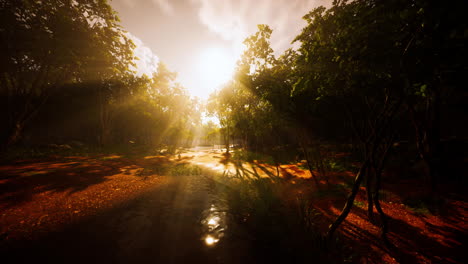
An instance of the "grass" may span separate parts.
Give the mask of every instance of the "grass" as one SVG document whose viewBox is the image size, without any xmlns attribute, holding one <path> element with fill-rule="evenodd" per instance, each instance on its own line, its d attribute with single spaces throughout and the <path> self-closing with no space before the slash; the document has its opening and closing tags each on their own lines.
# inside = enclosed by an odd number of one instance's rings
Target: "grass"
<svg viewBox="0 0 468 264">
<path fill-rule="evenodd" d="M 390 196 L 391 198 L 392 193 L 386 190 L 381 189 L 380 191 L 379 189 L 379 197 L 380 201 L 390 201 Z"/>
<path fill-rule="evenodd" d="M 412 208 L 414 207 L 408 207 L 411 211 L 417 214 L 426 215 L 428 215 L 432 213 L 430 211 L 429 208 L 425 207 L 418 207 Z"/>
<path fill-rule="evenodd" d="M 403 202 L 409 210 L 417 214 L 426 215 L 431 214 L 431 210 L 434 206 L 432 202 L 428 199 L 423 198 L 419 199 L 414 198 L 412 199 L 405 199 Z"/>
<path fill-rule="evenodd" d="M 338 254 L 334 251 L 325 251 L 326 246 L 317 225 L 321 216 L 306 197 L 301 195 L 285 197 L 287 182 L 278 179 L 274 181 L 269 178 L 256 178 L 248 179 L 241 177 L 230 177 L 190 163 L 162 162 L 145 166 L 140 175 L 154 174 L 178 177 L 188 176 L 205 177 L 212 183 L 211 189 L 219 201 L 224 204 L 228 218 L 228 228 L 225 236 L 226 240 L 233 239 L 249 245 L 247 254 L 251 255 L 258 262 L 266 262 L 303 263 L 307 262 L 322 263 L 338 263 L 342 261 L 336 261 Z M 333 250 L 339 247 L 333 245 Z"/>
<path fill-rule="evenodd" d="M 246 150 L 236 149 L 233 154 L 232 159 L 235 160 L 246 162 L 252 162 L 255 160 L 265 163 L 269 164 L 273 164 L 273 157 L 269 155 L 259 153 Z"/>
<path fill-rule="evenodd" d="M 361 201 L 359 201 L 355 199 L 353 205 L 358 207 L 363 208 L 366 206 L 366 203 Z"/>
<path fill-rule="evenodd" d="M 167 169 L 166 174 L 166 175 L 173 176 L 197 176 L 201 175 L 205 171 L 198 166 L 190 164 L 184 164 L 186 163 L 182 164 L 178 164 L 174 165 Z"/>
<path fill-rule="evenodd" d="M 324 250 L 326 246 L 317 225 L 320 214 L 313 207 L 310 201 L 301 195 L 294 197 L 296 199 L 287 199 L 284 194 L 286 184 L 280 180 L 274 181 L 268 178 L 254 178 L 248 179 L 240 177 L 224 177 L 216 177 L 217 181 L 222 183 L 219 192 L 223 197 L 230 217 L 231 225 L 230 231 L 237 235 L 244 234 L 243 239 L 251 242 L 252 254 L 263 262 L 267 260 L 276 262 L 295 263 L 313 262 L 318 263 L 333 263 L 333 259 L 338 255 L 330 258 L 329 251 Z"/>
<path fill-rule="evenodd" d="M 348 177 L 344 175 L 340 175 L 336 176 L 341 180 L 344 181 L 338 185 L 342 187 L 341 188 L 347 189 L 348 190 L 352 189 L 352 188 L 354 184 L 354 179 L 350 177 Z"/>
<path fill-rule="evenodd" d="M 243 149 L 238 149 L 234 150 L 233 159 L 246 162 L 252 162 L 256 160 L 263 163 L 274 165 L 277 163 L 284 164 L 293 164 L 297 163 L 296 156 L 298 150 L 290 146 L 278 146 L 269 149 L 262 152 L 255 152 Z"/>
<path fill-rule="evenodd" d="M 327 161 L 329 170 L 335 172 L 343 172 L 349 170 L 350 170 L 350 168 L 349 164 L 346 163 L 341 160 L 335 159 L 328 159 Z"/>
<path fill-rule="evenodd" d="M 285 148 L 278 147 L 270 150 L 266 153 L 253 152 L 248 150 L 238 149 L 234 150 L 234 154 L 231 159 L 246 162 L 253 162 L 254 160 L 271 165 L 276 165 L 276 163 L 287 164 L 297 164 L 297 154 L 299 153 L 297 149 Z M 310 159 L 310 163 L 313 170 L 318 170 L 316 164 L 319 163 L 323 164 L 323 169 L 327 172 L 336 172 L 353 171 L 357 169 L 353 162 L 352 157 L 346 156 L 335 157 L 334 152 L 329 151 L 322 153 L 309 149 Z M 303 170 L 309 170 L 307 163 L 302 163 L 296 166 Z"/>
<path fill-rule="evenodd" d="M 67 144 L 49 144 L 47 145 L 39 145 L 30 147 L 20 146 L 13 147 L 2 153 L 0 153 L 0 157 L 3 161 L 8 162 L 14 161 L 20 159 L 38 159 L 54 157 L 79 156 L 85 157 L 101 155 L 107 155 L 101 158 L 103 160 L 115 158 L 110 156 L 117 155 L 129 158 L 136 158 L 148 155 L 154 155 L 159 154 L 156 148 L 143 145 L 134 145 L 124 144 L 105 147 L 82 145 L 71 146 Z"/>
<path fill-rule="evenodd" d="M 210 171 L 199 166 L 188 163 L 159 163 L 150 165 L 144 167 L 144 169 L 141 174 L 142 176 L 154 174 L 166 176 L 210 176 L 215 172 Z"/>
</svg>

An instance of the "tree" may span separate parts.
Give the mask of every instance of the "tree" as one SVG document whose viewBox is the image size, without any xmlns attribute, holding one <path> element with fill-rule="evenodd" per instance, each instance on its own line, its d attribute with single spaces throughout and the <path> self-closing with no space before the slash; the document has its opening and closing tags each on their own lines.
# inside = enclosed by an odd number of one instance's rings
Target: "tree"
<svg viewBox="0 0 468 264">
<path fill-rule="evenodd" d="M 443 131 L 441 116 L 443 112 L 452 107 L 449 100 L 452 95 L 463 97 L 464 76 L 466 76 L 467 71 L 465 59 L 466 55 L 465 43 L 468 37 L 467 30 L 468 26 L 464 17 L 467 6 L 465 1 L 440 2 L 414 1 L 413 6 L 406 6 L 401 9 L 401 16 L 404 21 L 408 41 L 405 47 L 405 54 L 402 64 L 407 84 L 407 96 L 405 103 L 409 116 L 415 132 L 415 140 L 420 157 L 426 164 L 429 170 L 427 181 L 433 197 L 437 192 L 437 184 L 440 180 L 442 152 L 441 138 Z"/>
<path fill-rule="evenodd" d="M 274 55 L 269 42 L 272 31 L 267 25 L 258 25 L 258 32 L 245 40 L 246 49 L 240 61 L 237 76 L 239 82 L 249 90 L 252 94 L 256 96 L 257 100 L 271 106 L 268 112 L 270 119 L 266 124 L 270 124 L 271 129 L 268 134 L 277 135 L 270 144 L 279 145 L 287 142 L 281 142 L 280 138 L 285 138 L 284 134 L 277 133 L 282 127 L 289 126 L 296 127 L 297 143 L 299 143 L 310 172 L 317 186 L 320 186 L 315 174 L 314 174 L 308 150 L 310 139 L 306 127 L 308 123 L 309 113 L 305 112 L 303 107 L 309 105 L 308 103 L 300 102 L 292 96 L 294 84 L 297 82 L 296 68 L 297 52 L 291 49 L 286 50 L 284 54 L 277 58 Z M 271 149 L 271 152 L 275 158 L 278 151 Z M 285 133 L 291 133 L 289 130 Z"/>
<path fill-rule="evenodd" d="M 69 0 L 36 1 L 32 0 L 14 1 L 1 0 L 0 5 L 1 28 L 0 33 L 0 58 L 2 62 L 0 68 L 0 92 L 5 120 L 4 127 L 1 132 L 1 145 L 6 147 L 16 143 L 20 138 L 23 128 L 35 115 L 51 94 L 65 84 L 70 83 L 100 80 L 101 84 L 102 96 L 104 96 L 104 90 L 110 88 L 108 81 L 126 75 L 129 71 L 129 67 L 133 62 L 133 43 L 126 37 L 125 33 L 118 24 L 118 19 L 115 13 L 106 1 L 88 0 L 73 1 Z"/>
<path fill-rule="evenodd" d="M 421 157 L 428 163 L 431 170 L 431 181 L 435 183 L 436 177 L 433 171 L 437 171 L 440 119 L 440 112 L 442 88 L 441 81 L 447 72 L 459 72 L 462 62 L 456 59 L 456 51 L 463 38 L 461 33 L 466 24 L 458 25 L 456 21 L 460 21 L 461 15 L 457 12 L 453 15 L 449 12 L 454 6 L 443 4 L 434 4 L 424 1 L 412 1 L 411 6 L 405 1 L 387 1 L 383 3 L 367 0 L 356 1 L 335 1 L 329 10 L 322 7 L 313 10 L 304 17 L 308 24 L 296 39 L 301 45 L 297 62 L 298 81 L 294 85 L 293 95 L 306 95 L 317 96 L 315 101 L 326 101 L 330 107 L 336 108 L 346 116 L 348 126 L 359 143 L 362 155 L 362 165 L 357 175 L 352 192 L 340 216 L 330 227 L 329 238 L 349 212 L 361 181 L 366 177 L 366 188 L 368 196 L 368 215 L 373 220 L 373 205 L 382 217 L 382 234 L 384 238 L 387 230 L 386 217 L 380 206 L 378 194 L 380 188 L 381 176 L 389 150 L 396 135 L 397 122 L 405 121 L 404 104 L 416 129 L 416 138 Z M 456 2 L 457 10 L 463 10 L 461 2 Z M 418 106 L 419 110 L 423 117 L 418 117 Z"/>
<path fill-rule="evenodd" d="M 389 6 L 377 5 L 371 1 L 336 1 L 328 11 L 322 7 L 315 9 L 303 18 L 309 23 L 295 40 L 301 42 L 298 60 L 298 71 L 300 76 L 294 87 L 294 93 L 318 95 L 314 101 L 327 101 L 329 106 L 337 109 L 348 118 L 347 122 L 361 149 L 362 165 L 356 177 L 352 191 L 341 214 L 331 226 L 328 234 L 329 238 L 348 214 L 363 178 L 367 178 L 366 190 L 368 195 L 368 215 L 373 221 L 373 207 L 375 206 L 381 217 L 382 235 L 386 241 L 387 223 L 386 217 L 380 206 L 378 194 L 380 187 L 381 176 L 389 150 L 393 142 L 393 124 L 402 104 L 403 94 L 402 80 L 399 76 L 399 61 L 403 53 L 395 46 L 396 33 L 401 25 L 393 14 L 386 15 L 383 10 Z"/>
</svg>

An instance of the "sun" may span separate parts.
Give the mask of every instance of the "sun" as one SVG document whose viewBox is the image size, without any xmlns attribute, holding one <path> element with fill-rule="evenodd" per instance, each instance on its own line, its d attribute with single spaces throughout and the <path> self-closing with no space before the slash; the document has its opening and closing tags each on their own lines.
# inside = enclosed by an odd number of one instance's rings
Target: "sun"
<svg viewBox="0 0 468 264">
<path fill-rule="evenodd" d="M 233 74 L 236 63 L 236 58 L 231 54 L 227 50 L 220 47 L 212 47 L 204 49 L 200 52 L 197 65 L 198 71 L 198 77 L 200 81 L 200 85 L 197 87 L 197 91 L 194 91 L 197 95 L 203 98 L 207 98 L 209 94 L 217 88 L 231 79 Z"/>
</svg>

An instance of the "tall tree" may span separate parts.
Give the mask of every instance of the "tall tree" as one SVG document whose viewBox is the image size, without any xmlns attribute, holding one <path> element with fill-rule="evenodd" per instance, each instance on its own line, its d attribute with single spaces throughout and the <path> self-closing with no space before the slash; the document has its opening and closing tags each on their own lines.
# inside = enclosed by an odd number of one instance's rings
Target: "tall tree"
<svg viewBox="0 0 468 264">
<path fill-rule="evenodd" d="M 129 67 L 133 62 L 133 43 L 126 37 L 125 33 L 118 24 L 118 19 L 115 13 L 106 1 L 96 0 L 62 0 L 40 1 L 33 0 L 13 1 L 1 0 L 0 5 L 0 62 L 0 94 L 2 102 L 2 112 L 5 116 L 0 140 L 3 147 L 10 146 L 18 141 L 24 127 L 34 116 L 52 93 L 62 85 L 68 83 L 99 80 L 101 82 L 127 74 Z M 100 89 L 106 89 L 106 85 L 102 85 Z"/>
<path fill-rule="evenodd" d="M 298 60 L 298 70 L 300 77 L 294 88 L 299 94 L 307 93 L 317 95 L 315 101 L 326 101 L 329 108 L 341 111 L 348 119 L 349 128 L 358 140 L 362 155 L 362 166 L 358 173 L 351 193 L 341 214 L 331 226 L 328 235 L 330 237 L 350 211 L 363 178 L 367 177 L 368 209 L 369 216 L 372 220 L 374 205 L 382 218 L 382 235 L 386 240 L 387 222 L 386 217 L 380 206 L 378 197 L 382 170 L 392 142 L 392 125 L 402 103 L 403 89 L 399 73 L 399 61 L 402 55 L 399 49 L 395 48 L 395 38 L 399 23 L 391 13 L 388 17 L 384 11 L 384 5 L 378 5 L 372 1 L 336 1 L 328 11 L 322 7 L 315 9 L 303 18 L 309 23 L 295 40 L 301 42 Z"/>
</svg>

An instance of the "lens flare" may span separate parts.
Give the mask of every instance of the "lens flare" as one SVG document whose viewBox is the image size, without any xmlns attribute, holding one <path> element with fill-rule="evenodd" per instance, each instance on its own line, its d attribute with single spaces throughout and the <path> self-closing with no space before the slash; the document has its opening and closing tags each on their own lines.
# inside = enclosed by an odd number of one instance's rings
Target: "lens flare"
<svg viewBox="0 0 468 264">
<path fill-rule="evenodd" d="M 209 246 L 211 246 L 218 242 L 220 240 L 218 239 L 217 239 L 209 235 L 205 238 L 205 243 Z"/>
</svg>

